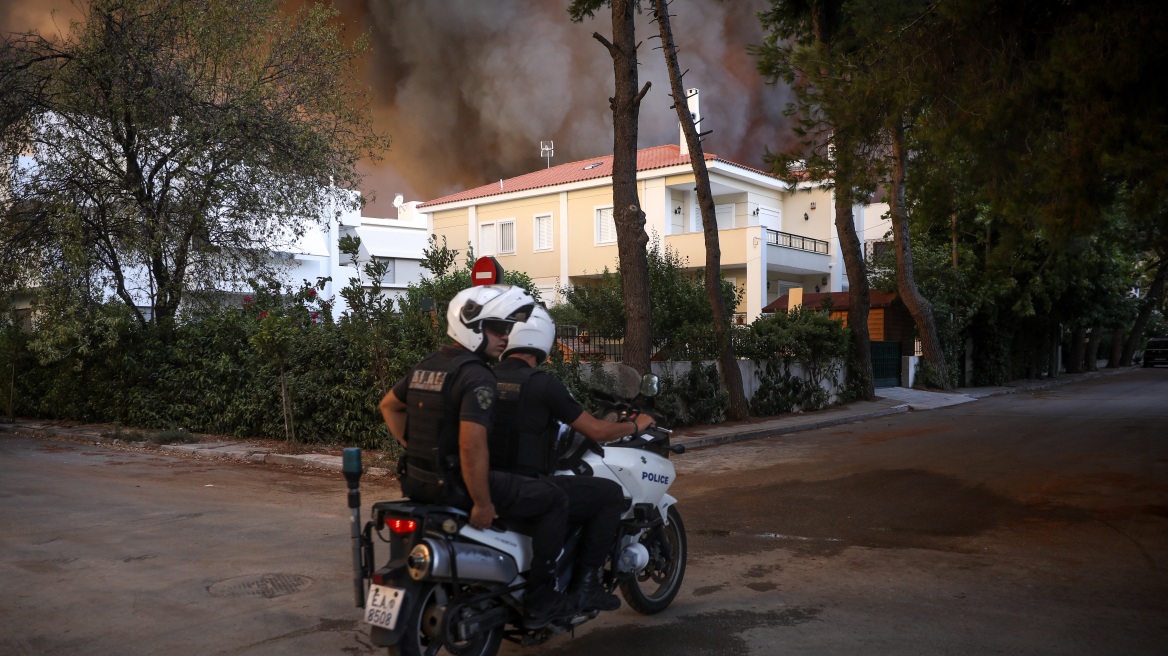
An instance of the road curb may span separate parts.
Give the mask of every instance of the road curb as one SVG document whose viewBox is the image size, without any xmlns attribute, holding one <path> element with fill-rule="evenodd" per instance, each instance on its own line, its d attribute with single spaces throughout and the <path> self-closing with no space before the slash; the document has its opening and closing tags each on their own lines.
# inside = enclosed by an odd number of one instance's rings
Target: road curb
<svg viewBox="0 0 1168 656">
<path fill-rule="evenodd" d="M 1082 372 L 1075 374 L 1061 374 L 1050 380 L 1009 387 L 1005 387 L 974 396 L 974 400 L 996 396 L 1017 394 L 1028 392 L 1041 391 L 1066 385 L 1090 380 L 1101 377 L 1126 373 L 1139 367 L 1132 366 L 1086 372 Z M 968 388 L 976 391 L 979 388 Z"/>
<path fill-rule="evenodd" d="M 750 431 L 746 431 L 730 434 L 704 437 L 676 442 L 684 445 L 688 449 L 698 449 L 741 441 L 765 438 L 800 432 L 898 414 L 909 412 L 908 403 L 866 413 L 829 418 L 782 427 L 772 427 Z"/>
</svg>

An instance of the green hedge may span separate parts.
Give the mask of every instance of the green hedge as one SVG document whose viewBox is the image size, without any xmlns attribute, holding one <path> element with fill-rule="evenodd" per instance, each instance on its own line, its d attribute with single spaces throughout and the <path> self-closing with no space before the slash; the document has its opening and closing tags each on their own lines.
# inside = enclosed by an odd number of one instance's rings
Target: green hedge
<svg viewBox="0 0 1168 656">
<path fill-rule="evenodd" d="M 445 341 L 444 313 L 448 298 L 468 283 L 473 254 L 468 254 L 465 267 L 455 267 L 454 251 L 432 241 L 424 264 L 434 277 L 412 286 L 397 302 L 383 298 L 377 283 L 385 267 L 374 262 L 361 265 L 372 288 L 353 285 L 339 292 L 352 309 L 334 322 L 330 299 L 321 298 L 324 280 L 291 288 L 266 280 L 251 280 L 252 291 L 234 308 L 210 302 L 209 309 L 169 324 L 139 324 L 118 302 L 94 307 L 85 316 L 45 322 L 30 334 L 10 322 L 0 333 L 0 414 L 7 414 L 10 399 L 17 416 L 121 425 L 140 429 L 179 430 L 246 437 L 281 437 L 299 442 L 354 445 L 366 448 L 397 449 L 376 408 L 381 396 L 411 367 Z M 818 407 L 827 401 L 820 384 L 837 373 L 847 342 L 845 329 L 822 313 L 807 310 L 760 320 L 734 335 L 742 357 L 773 362 L 753 410 L 758 414 L 776 414 L 794 407 Z M 686 375 L 664 378 L 657 406 L 674 426 L 723 421 L 728 400 L 713 365 L 694 364 Z M 556 355 L 546 365 L 588 408 L 595 408 L 585 381 L 589 364 Z M 678 353 L 698 344 L 710 329 L 695 324 L 673 331 Z M 804 363 L 805 379 L 792 384 L 786 371 L 794 358 Z M 508 272 L 506 281 L 538 294 L 528 277 Z M 353 239 L 342 247 L 355 257 L 358 243 Z"/>
</svg>

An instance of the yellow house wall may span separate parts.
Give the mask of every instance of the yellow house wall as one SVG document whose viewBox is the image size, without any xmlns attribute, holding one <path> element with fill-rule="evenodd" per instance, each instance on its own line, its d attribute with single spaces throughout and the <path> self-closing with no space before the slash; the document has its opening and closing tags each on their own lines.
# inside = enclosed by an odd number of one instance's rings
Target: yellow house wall
<svg viewBox="0 0 1168 656">
<path fill-rule="evenodd" d="M 783 232 L 830 241 L 833 222 L 833 212 L 831 191 L 820 187 L 816 187 L 809 190 L 797 190 L 787 195 L 783 202 Z M 806 212 L 808 220 L 802 219 Z M 815 210 L 810 207 L 814 202 Z"/>
<path fill-rule="evenodd" d="M 719 239 L 720 259 L 723 269 L 737 265 L 745 265 L 747 254 L 747 227 L 719 231 Z M 705 249 L 704 234 L 699 232 L 668 236 L 665 241 L 666 245 L 677 252 L 683 259 L 687 258 L 691 267 L 695 268 L 704 266 L 706 254 Z"/>
<path fill-rule="evenodd" d="M 746 267 L 729 267 L 723 266 L 721 272 L 723 279 L 734 279 L 735 284 L 738 289 L 744 289 L 747 285 L 747 279 L 748 273 Z M 742 300 L 737 307 L 732 310 L 736 313 L 743 313 L 747 312 L 747 298 L 744 293 Z"/>
<path fill-rule="evenodd" d="M 515 230 L 515 252 L 511 254 L 496 253 L 495 257 L 504 269 L 523 272 L 535 279 L 559 276 L 560 262 L 557 248 L 559 237 L 559 220 L 560 211 L 558 193 L 477 206 L 476 216 L 477 226 L 507 220 L 514 220 Z M 534 252 L 534 220 L 536 215 L 552 215 L 552 250 Z"/>
<path fill-rule="evenodd" d="M 469 219 L 469 208 L 462 208 L 433 213 L 433 234 L 437 237 L 439 245 L 445 237 L 447 246 L 462 253 L 466 250 L 468 242 L 468 233 L 467 226 Z"/>
<path fill-rule="evenodd" d="M 606 266 L 610 271 L 618 268 L 618 250 L 616 244 L 596 246 L 595 221 L 597 208 L 612 207 L 612 189 L 608 186 L 574 191 L 568 193 L 568 242 L 569 276 L 599 274 Z"/>
</svg>

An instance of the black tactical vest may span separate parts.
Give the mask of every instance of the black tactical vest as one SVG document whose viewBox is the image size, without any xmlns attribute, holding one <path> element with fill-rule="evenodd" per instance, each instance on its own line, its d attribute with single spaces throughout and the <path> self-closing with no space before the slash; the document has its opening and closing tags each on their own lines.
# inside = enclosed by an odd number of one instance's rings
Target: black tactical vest
<svg viewBox="0 0 1168 656">
<path fill-rule="evenodd" d="M 527 366 L 514 368 L 498 366 L 495 371 L 497 382 L 497 394 L 495 422 L 489 438 L 491 468 L 530 476 L 549 475 L 555 470 L 555 453 L 554 444 L 557 430 L 548 409 L 535 402 L 534 395 L 530 394 L 531 378 L 535 370 Z"/>
<path fill-rule="evenodd" d="M 441 350 L 430 355 L 412 370 L 409 382 L 406 435 L 406 454 L 408 465 L 402 484 L 403 493 L 417 501 L 463 506 L 469 504 L 469 498 L 462 480 L 458 458 L 459 450 L 459 403 L 450 397 L 453 382 L 462 367 L 475 364 L 485 367 L 483 361 L 473 353 L 465 352 L 451 356 Z"/>
</svg>

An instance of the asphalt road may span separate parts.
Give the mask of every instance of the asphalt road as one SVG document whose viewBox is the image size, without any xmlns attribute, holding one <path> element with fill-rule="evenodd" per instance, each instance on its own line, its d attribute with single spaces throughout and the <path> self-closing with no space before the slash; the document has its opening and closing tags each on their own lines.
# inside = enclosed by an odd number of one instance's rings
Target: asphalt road
<svg viewBox="0 0 1168 656">
<path fill-rule="evenodd" d="M 1163 654 L 1168 633 L 1168 369 L 1133 371 L 1032 394 L 997 397 L 947 408 L 691 452 L 679 458 L 676 494 L 689 532 L 690 562 L 682 592 L 667 612 L 645 618 L 624 607 L 537 649 L 504 648 L 505 654 L 659 654 Z M 0 435 L 0 654 L 322 654 L 371 652 L 352 605 L 343 483 L 338 475 L 175 458 Z M 364 489 L 365 502 L 397 495 L 382 485 Z"/>
</svg>

